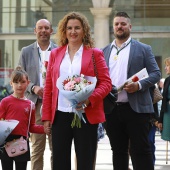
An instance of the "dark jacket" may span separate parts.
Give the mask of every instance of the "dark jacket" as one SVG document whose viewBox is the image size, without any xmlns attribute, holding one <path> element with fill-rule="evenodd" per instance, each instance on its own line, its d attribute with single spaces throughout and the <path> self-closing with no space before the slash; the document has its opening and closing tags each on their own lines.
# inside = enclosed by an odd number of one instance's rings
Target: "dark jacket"
<svg viewBox="0 0 170 170">
<path fill-rule="evenodd" d="M 160 116 L 159 123 L 163 123 L 163 120 L 164 112 L 168 111 L 167 110 L 167 106 L 168 102 L 170 99 L 168 99 L 168 95 L 166 94 L 168 94 L 168 90 L 170 83 L 170 76 L 166 78 L 164 84 L 163 96 L 161 109 L 160 114 Z"/>
</svg>

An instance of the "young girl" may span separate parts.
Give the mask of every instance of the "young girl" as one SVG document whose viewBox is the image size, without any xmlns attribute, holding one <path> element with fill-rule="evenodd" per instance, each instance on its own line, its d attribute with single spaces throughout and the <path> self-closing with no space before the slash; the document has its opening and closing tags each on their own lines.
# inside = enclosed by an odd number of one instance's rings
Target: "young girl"
<svg viewBox="0 0 170 170">
<path fill-rule="evenodd" d="M 28 76 L 28 74 L 18 66 L 13 72 L 11 76 L 11 80 L 10 83 L 12 87 L 14 92 L 9 96 L 1 100 L 0 107 L 0 119 L 12 119 L 17 120 L 20 122 L 19 123 L 8 137 L 7 136 L 6 142 L 11 141 L 14 139 L 18 139 L 22 136 L 26 139 L 28 134 L 27 132 L 44 134 L 42 133 L 49 133 L 50 129 L 46 129 L 41 125 L 36 125 L 35 122 L 35 105 L 23 95 L 29 83 Z M 15 157 L 9 157 L 4 148 L 2 153 L 0 153 L 0 157 L 2 166 L 2 170 L 13 170 L 13 161 L 15 161 L 15 164 L 16 170 L 26 170 L 27 165 L 27 161 L 30 161 L 30 148 L 28 148 L 28 150 L 26 153 Z M 32 105 L 32 109 L 30 123 L 29 129 L 28 130 L 28 126 L 30 115 L 31 103 Z M 28 147 L 29 147 L 29 139 L 28 142 Z"/>
</svg>

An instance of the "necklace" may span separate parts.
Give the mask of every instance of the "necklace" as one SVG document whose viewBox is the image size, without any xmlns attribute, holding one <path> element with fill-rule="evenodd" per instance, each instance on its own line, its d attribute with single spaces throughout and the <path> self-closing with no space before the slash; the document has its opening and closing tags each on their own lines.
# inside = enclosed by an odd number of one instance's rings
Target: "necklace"
<svg viewBox="0 0 170 170">
<path fill-rule="evenodd" d="M 121 51 L 130 44 L 132 39 L 125 45 L 125 46 L 120 49 L 118 49 L 115 45 L 114 47 L 116 48 L 117 52 L 115 56 L 114 55 L 113 59 L 116 60 L 118 59 L 118 55 L 120 51 Z"/>
</svg>

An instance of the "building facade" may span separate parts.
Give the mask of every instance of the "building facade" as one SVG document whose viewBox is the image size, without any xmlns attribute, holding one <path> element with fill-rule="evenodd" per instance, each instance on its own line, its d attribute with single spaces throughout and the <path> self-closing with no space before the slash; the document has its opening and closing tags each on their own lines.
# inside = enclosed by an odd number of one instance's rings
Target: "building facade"
<svg viewBox="0 0 170 170">
<path fill-rule="evenodd" d="M 96 47 L 101 48 L 111 42 L 114 38 L 113 34 L 112 25 L 113 15 L 119 11 L 125 11 L 130 15 L 132 22 L 132 38 L 147 44 L 151 45 L 156 59 L 164 77 L 166 76 L 164 70 L 164 59 L 170 56 L 170 8 L 170 0 L 0 0 L 0 86 L 6 86 L 9 82 L 10 73 L 17 65 L 20 53 L 22 47 L 34 42 L 36 38 L 33 31 L 36 21 L 42 18 L 45 18 L 51 21 L 55 33 L 57 29 L 57 25 L 60 19 L 67 13 L 73 11 L 77 11 L 83 13 L 88 19 L 91 26 L 91 31 L 96 43 Z"/>
</svg>

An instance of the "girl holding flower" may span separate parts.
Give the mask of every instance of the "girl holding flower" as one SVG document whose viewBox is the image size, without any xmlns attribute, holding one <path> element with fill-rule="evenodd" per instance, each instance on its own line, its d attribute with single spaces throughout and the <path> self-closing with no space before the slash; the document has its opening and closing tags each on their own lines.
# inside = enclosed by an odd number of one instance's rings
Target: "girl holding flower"
<svg viewBox="0 0 170 170">
<path fill-rule="evenodd" d="M 15 128 L 7 138 L 5 142 L 14 141 L 12 140 L 18 139 L 22 136 L 25 140 L 28 136 L 28 132 L 41 134 L 50 133 L 50 128 L 44 129 L 43 125 L 39 125 L 35 124 L 35 104 L 25 97 L 25 93 L 26 89 L 28 86 L 29 82 L 28 75 L 21 67 L 22 66 L 18 66 L 12 73 L 10 83 L 14 92 L 10 95 L 2 99 L 1 103 L 0 104 L 0 119 L 12 120 L 16 120 L 20 122 L 18 124 Z M 2 168 L 2 170 L 13 170 L 13 162 L 15 162 L 15 169 L 18 170 L 26 170 L 27 168 L 27 161 L 30 161 L 30 154 L 29 141 L 27 138 L 28 146 L 28 151 L 25 153 L 21 155 L 13 157 L 9 157 L 4 147 L 0 153 L 0 156 Z"/>
</svg>

